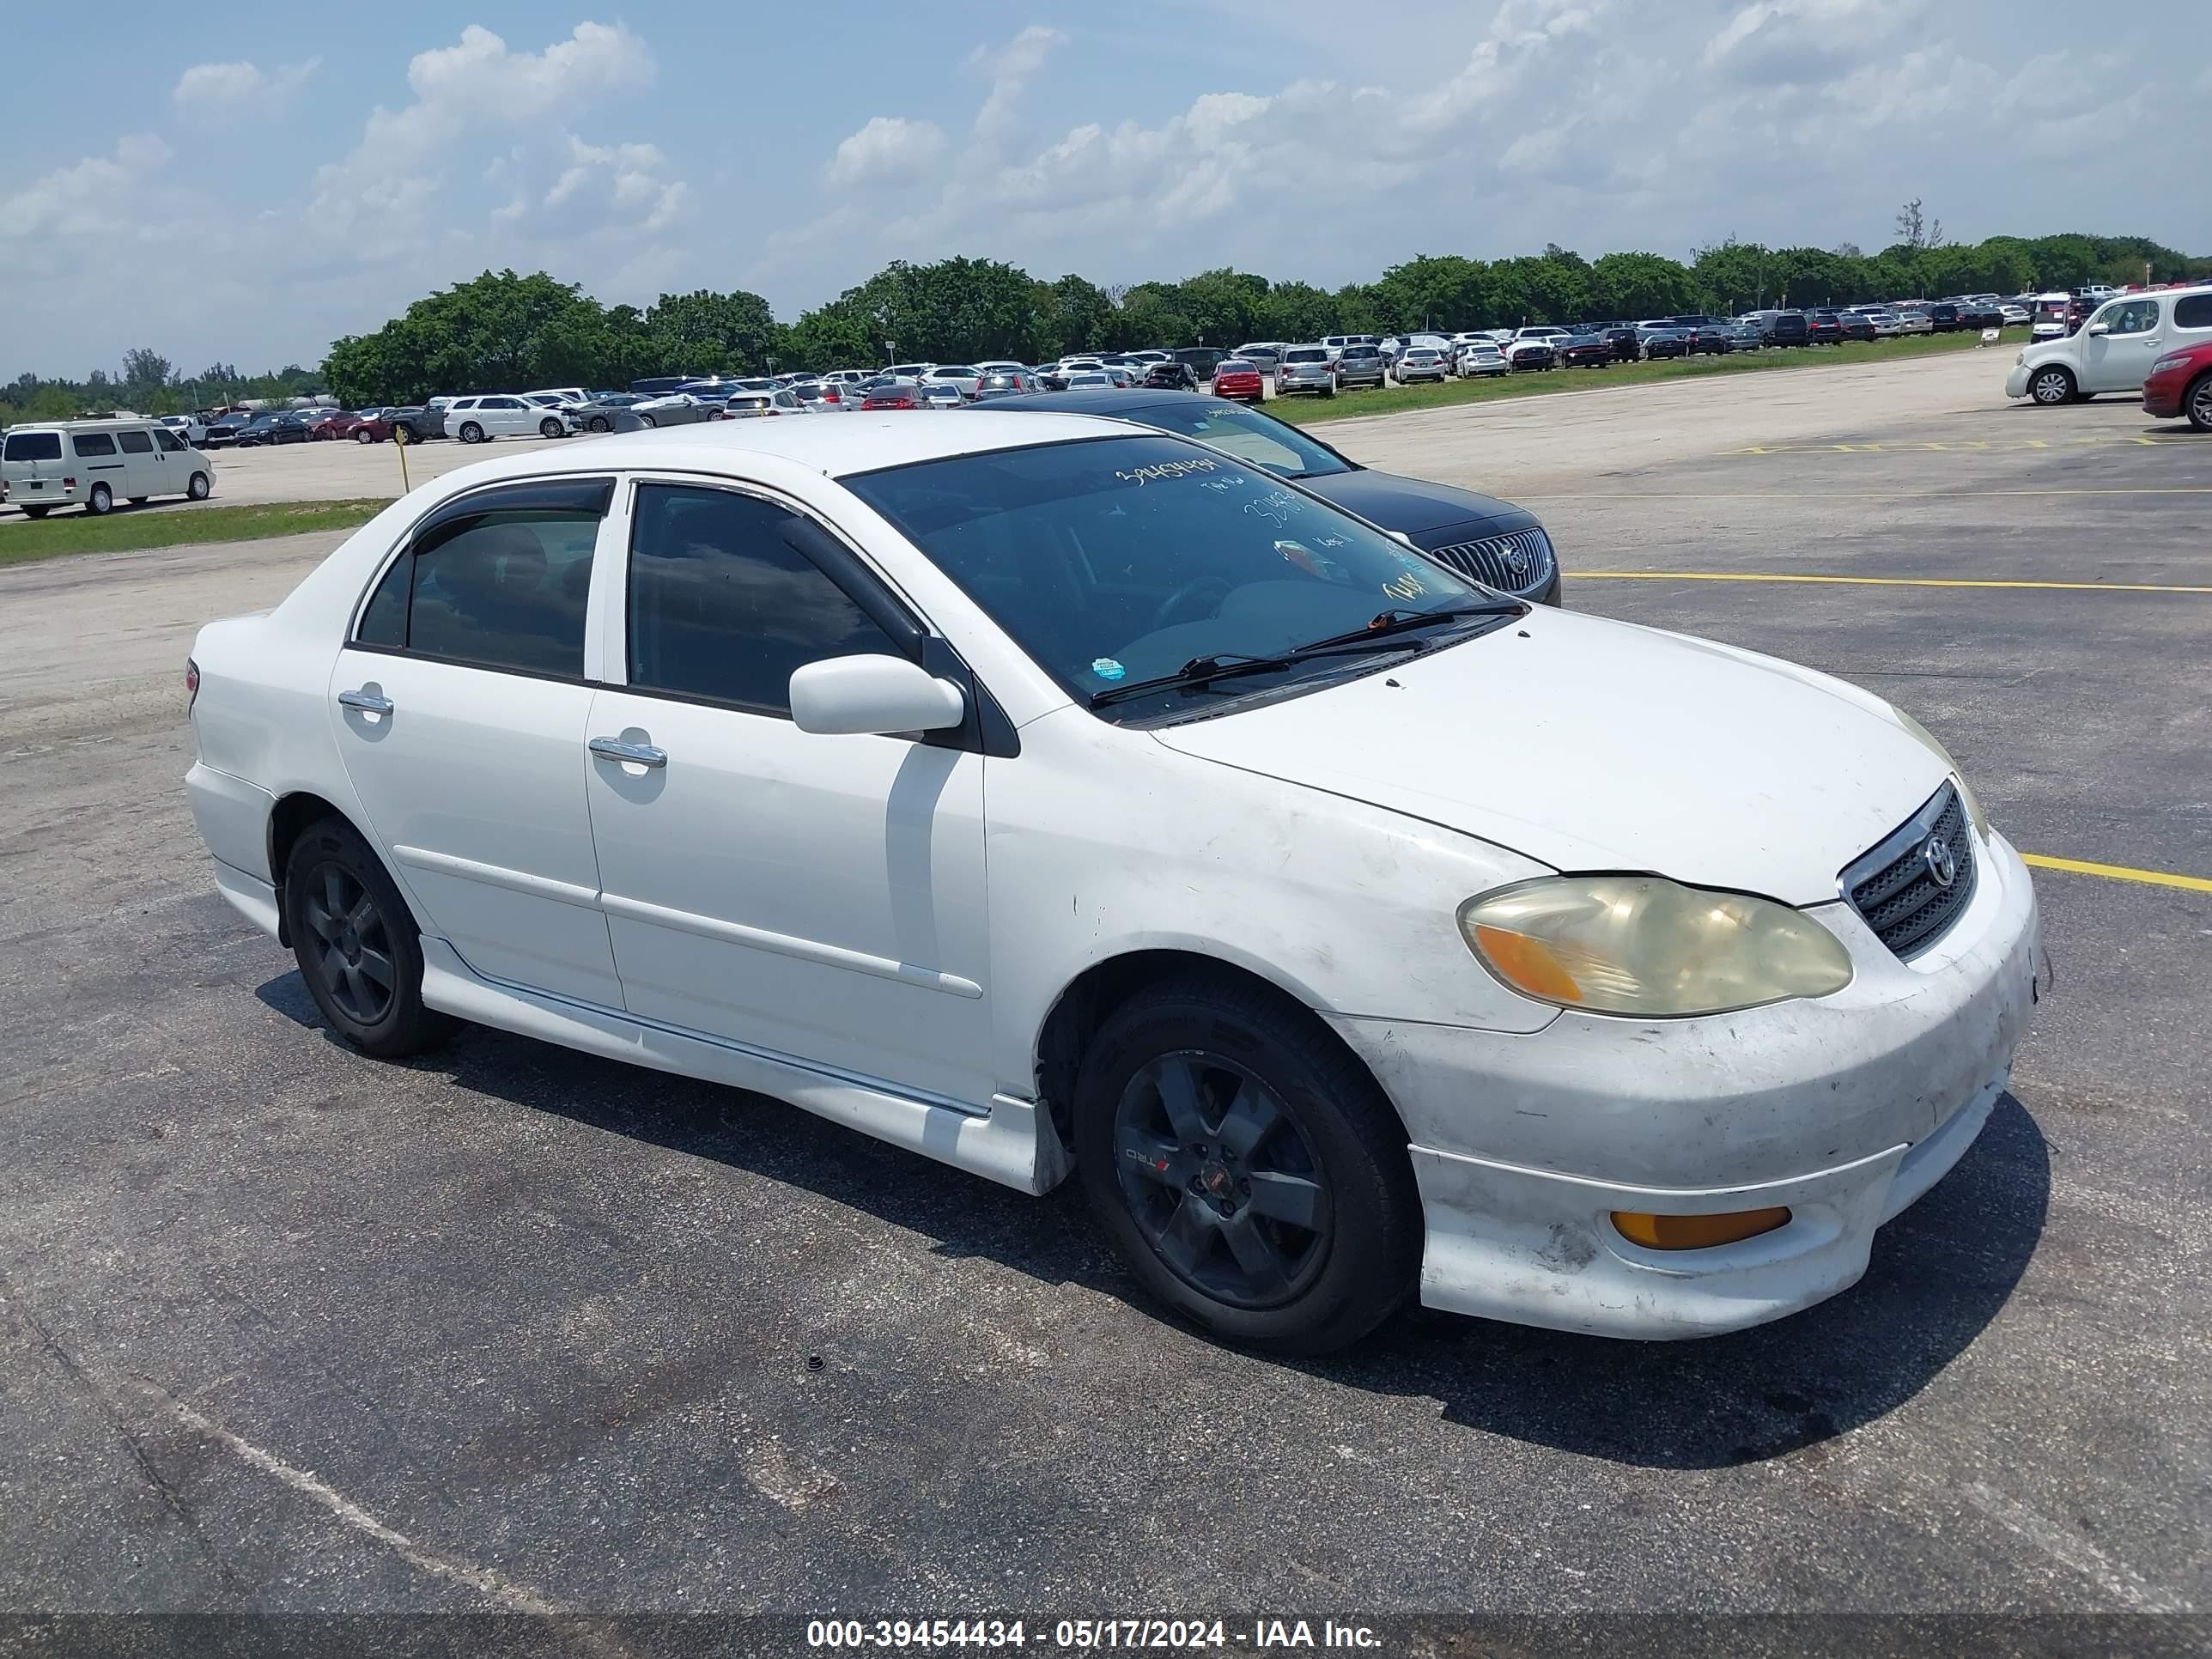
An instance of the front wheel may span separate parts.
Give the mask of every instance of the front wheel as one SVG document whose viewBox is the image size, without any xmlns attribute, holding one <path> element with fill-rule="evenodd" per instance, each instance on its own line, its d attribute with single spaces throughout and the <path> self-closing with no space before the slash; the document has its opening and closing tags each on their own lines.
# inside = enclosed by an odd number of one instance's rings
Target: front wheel
<svg viewBox="0 0 2212 1659">
<path fill-rule="evenodd" d="M 1260 988 L 1226 975 L 1191 975 L 1145 990 L 1109 1016 L 1085 1056 L 1074 1092 L 1073 1126 L 1079 1171 L 1095 1215 L 1136 1276 L 1154 1296 L 1226 1340 L 1291 1353 L 1322 1353 L 1356 1341 L 1401 1305 L 1414 1290 L 1423 1234 L 1421 1211 L 1401 1128 L 1370 1075 L 1310 1016 Z"/>
<path fill-rule="evenodd" d="M 191 476 L 186 492 L 188 498 L 193 501 L 203 501 L 208 498 L 211 492 L 211 484 L 207 474 L 196 472 Z"/>
<path fill-rule="evenodd" d="M 333 817 L 318 821 L 301 835 L 286 865 L 283 894 L 287 932 L 307 986 L 327 1024 L 349 1043 L 377 1058 L 398 1058 L 417 1054 L 441 1043 L 454 1028 L 453 1018 L 426 1007 L 420 998 L 422 963 L 419 934 L 404 900 L 372 849 L 344 820 Z"/>
<path fill-rule="evenodd" d="M 557 438 L 562 435 L 565 429 L 560 421 L 549 416 L 540 422 L 539 429 L 542 436 L 547 439 Z"/>
<path fill-rule="evenodd" d="M 611 431 L 611 424 L 608 417 L 602 416 L 594 416 L 587 422 L 589 430 L 596 434 L 605 434 Z"/>
<path fill-rule="evenodd" d="M 2041 406 L 2054 407 L 2074 401 L 2077 394 L 2076 382 L 2071 372 L 2063 367 L 2055 366 L 2039 370 L 2031 378 L 2029 390 L 2033 400 Z"/>
<path fill-rule="evenodd" d="M 2184 410 L 2190 424 L 2197 432 L 2212 432 L 2212 373 L 2207 373 L 2194 382 L 2185 393 Z"/>
</svg>

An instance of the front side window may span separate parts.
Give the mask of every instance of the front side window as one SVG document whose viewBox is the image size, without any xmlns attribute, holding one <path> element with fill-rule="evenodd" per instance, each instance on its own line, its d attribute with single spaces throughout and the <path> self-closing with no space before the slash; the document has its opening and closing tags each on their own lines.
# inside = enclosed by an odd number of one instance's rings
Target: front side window
<svg viewBox="0 0 2212 1659">
<path fill-rule="evenodd" d="M 2109 307 L 2101 314 L 2100 320 L 2106 325 L 2110 334 L 2114 336 L 2130 335 L 2147 332 L 2155 327 L 2158 320 L 2158 303 L 2154 300 L 2139 300 L 2123 302 Z"/>
<path fill-rule="evenodd" d="M 187 447 L 168 430 L 157 430 L 153 435 L 155 441 L 161 449 L 166 452 L 176 453 L 185 450 Z"/>
<path fill-rule="evenodd" d="M 77 458 L 112 456 L 117 453 L 112 435 L 104 433 L 76 434 L 72 439 L 72 447 Z"/>
<path fill-rule="evenodd" d="M 710 699 L 769 714 L 789 715 L 789 681 L 794 670 L 815 660 L 858 654 L 899 654 L 900 648 L 836 582 L 782 534 L 804 521 L 776 503 L 733 492 L 688 486 L 645 484 L 637 491 L 628 578 L 629 681 L 632 689 Z"/>
<path fill-rule="evenodd" d="M 1492 597 L 1379 532 L 1289 487 L 1267 470 L 1166 435 L 1146 434 L 1063 443 L 921 462 L 843 480 L 975 599 L 1006 634 L 1079 701 L 1118 684 L 1166 676 L 1203 657 L 1267 656 L 1328 636 L 1362 630 L 1386 613 L 1483 603 Z M 1332 675 L 1348 667 L 1345 657 L 1315 657 L 1284 671 L 1297 679 Z M 1189 705 L 1173 694 L 1162 704 L 1114 703 L 1111 714 L 1167 713 Z M 1220 695 L 1249 690 L 1264 681 L 1222 682 Z"/>
<path fill-rule="evenodd" d="M 151 453 L 153 450 L 152 439 L 145 431 L 126 431 L 118 434 L 118 441 L 122 453 L 137 454 Z"/>
<path fill-rule="evenodd" d="M 387 572 L 364 612 L 356 642 L 479 666 L 580 678 L 592 551 L 610 489 L 603 481 L 560 481 L 458 503 L 455 515 L 434 520 Z"/>
</svg>

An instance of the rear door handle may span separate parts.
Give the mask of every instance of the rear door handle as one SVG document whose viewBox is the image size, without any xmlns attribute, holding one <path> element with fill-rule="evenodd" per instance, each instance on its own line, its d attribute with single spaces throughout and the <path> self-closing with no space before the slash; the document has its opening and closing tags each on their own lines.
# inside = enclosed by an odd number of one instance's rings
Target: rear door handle
<svg viewBox="0 0 2212 1659">
<path fill-rule="evenodd" d="M 616 738 L 596 737 L 589 739 L 587 746 L 592 754 L 600 758 L 651 768 L 664 768 L 668 759 L 664 750 L 649 744 L 628 742 Z"/>
<path fill-rule="evenodd" d="M 364 688 L 341 691 L 337 696 L 340 706 L 366 713 L 386 716 L 393 714 L 395 706 L 391 700 L 376 692 Z"/>
</svg>

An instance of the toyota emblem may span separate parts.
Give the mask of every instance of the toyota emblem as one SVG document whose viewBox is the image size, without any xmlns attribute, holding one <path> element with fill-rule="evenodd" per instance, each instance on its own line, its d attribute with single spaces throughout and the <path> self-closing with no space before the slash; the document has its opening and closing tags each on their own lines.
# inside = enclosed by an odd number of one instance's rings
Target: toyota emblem
<svg viewBox="0 0 2212 1659">
<path fill-rule="evenodd" d="M 1948 890 L 1954 884 L 1958 874 L 1957 858 L 1947 840 L 1939 835 L 1930 836 L 1920 849 L 1921 858 L 1929 875 L 1939 889 Z"/>
</svg>

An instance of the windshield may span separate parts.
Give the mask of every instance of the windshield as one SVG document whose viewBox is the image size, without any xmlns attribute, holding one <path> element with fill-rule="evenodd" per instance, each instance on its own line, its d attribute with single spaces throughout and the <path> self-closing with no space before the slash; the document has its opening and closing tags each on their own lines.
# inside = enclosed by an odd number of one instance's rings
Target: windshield
<svg viewBox="0 0 2212 1659">
<path fill-rule="evenodd" d="M 844 484 L 896 526 L 1079 701 L 1116 685 L 1169 675 L 1205 657 L 1268 656 L 1322 637 L 1364 629 L 1383 613 L 1480 603 L 1493 597 L 1328 504 L 1287 488 L 1266 471 L 1166 435 L 1129 435 L 949 458 L 847 477 Z M 1359 671 L 1378 657 L 1327 655 L 1286 665 L 1277 673 L 1113 704 L 1108 719 L 1203 712 L 1236 697 Z M 1434 632 L 1406 635 L 1407 650 L 1433 643 Z"/>
<path fill-rule="evenodd" d="M 1126 417 L 1170 433 L 1195 439 L 1285 477 L 1301 478 L 1343 473 L 1356 470 L 1353 465 L 1288 423 L 1246 406 L 1215 398 L 1187 397 L 1127 410 Z"/>
</svg>

